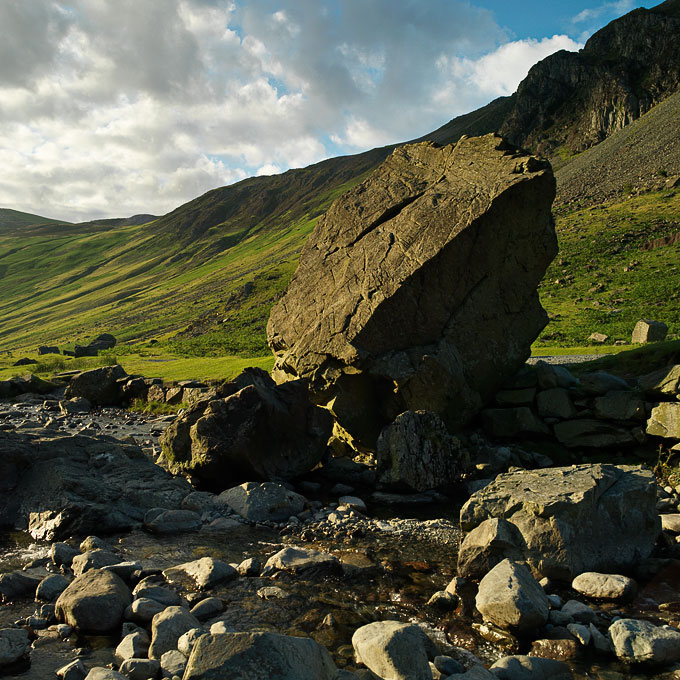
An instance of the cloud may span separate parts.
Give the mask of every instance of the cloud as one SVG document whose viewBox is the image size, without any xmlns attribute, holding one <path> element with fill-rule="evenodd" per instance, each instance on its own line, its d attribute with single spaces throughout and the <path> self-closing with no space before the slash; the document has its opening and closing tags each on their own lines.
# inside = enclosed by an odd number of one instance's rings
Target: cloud
<svg viewBox="0 0 680 680">
<path fill-rule="evenodd" d="M 572 18 L 572 22 L 576 24 L 586 22 L 590 22 L 594 20 L 599 20 L 604 16 L 613 15 L 620 16 L 630 11 L 634 8 L 635 4 L 634 0 L 618 0 L 611 2 L 607 2 L 597 7 L 584 9 Z"/>
<path fill-rule="evenodd" d="M 490 12 L 460 0 L 323 0 L 60 0 L 2 0 L 0 10 L 0 205 L 74 221 L 147 212 L 162 214 L 208 190 L 256 174 L 267 174 L 313 163 L 329 156 L 415 138 L 515 87 L 532 62 L 557 49 L 575 47 L 564 36 L 510 43 Z"/>
</svg>

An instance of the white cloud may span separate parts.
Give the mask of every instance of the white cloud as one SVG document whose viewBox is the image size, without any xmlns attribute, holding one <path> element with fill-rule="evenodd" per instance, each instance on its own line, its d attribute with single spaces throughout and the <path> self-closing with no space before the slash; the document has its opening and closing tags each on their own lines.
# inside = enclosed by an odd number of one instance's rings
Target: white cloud
<svg viewBox="0 0 680 680">
<path fill-rule="evenodd" d="M 272 173 L 316 162 L 336 152 L 351 152 L 419 136 L 499 95 L 510 92 L 532 63 L 558 48 L 575 48 L 564 36 L 510 43 L 489 12 L 461 0 L 370 0 L 239 0 L 1 0 L 0 5 L 0 205 L 54 217 L 77 220 L 148 212 L 162 214 L 210 189 L 251 175 Z"/>
<path fill-rule="evenodd" d="M 596 7 L 590 8 L 586 8 L 573 17 L 572 23 L 582 23 L 600 19 L 606 15 L 615 15 L 620 16 L 632 10 L 635 4 L 634 0 L 618 0 L 611 2 L 607 2 Z"/>
</svg>

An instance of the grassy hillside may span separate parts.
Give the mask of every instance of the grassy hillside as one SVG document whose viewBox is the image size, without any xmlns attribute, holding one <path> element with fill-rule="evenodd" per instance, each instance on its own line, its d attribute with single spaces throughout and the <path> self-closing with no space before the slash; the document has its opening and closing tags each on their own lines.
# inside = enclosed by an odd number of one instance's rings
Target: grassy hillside
<svg viewBox="0 0 680 680">
<path fill-rule="evenodd" d="M 33 214 L 27 213 L 5 208 L 0 208 L 0 234 L 7 233 L 32 225 L 53 224 L 63 224 L 63 222 Z"/>
</svg>

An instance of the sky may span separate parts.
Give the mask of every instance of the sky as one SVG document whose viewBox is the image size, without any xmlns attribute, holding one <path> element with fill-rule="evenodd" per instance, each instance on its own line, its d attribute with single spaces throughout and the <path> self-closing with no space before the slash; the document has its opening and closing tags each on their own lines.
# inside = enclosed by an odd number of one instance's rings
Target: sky
<svg viewBox="0 0 680 680">
<path fill-rule="evenodd" d="M 0 206 L 72 222 L 145 213 L 162 215 L 209 190 L 252 176 L 273 174 L 335 156 L 416 138 L 500 96 L 512 94 L 533 64 L 559 49 L 578 50 L 595 30 L 636 7 L 652 7 L 659 1 L 535 0 L 0 0 Z"/>
</svg>

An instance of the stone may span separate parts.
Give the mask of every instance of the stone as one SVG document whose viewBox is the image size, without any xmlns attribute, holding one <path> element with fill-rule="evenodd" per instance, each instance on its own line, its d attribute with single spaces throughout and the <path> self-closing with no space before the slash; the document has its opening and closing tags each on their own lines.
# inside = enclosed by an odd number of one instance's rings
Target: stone
<svg viewBox="0 0 680 680">
<path fill-rule="evenodd" d="M 557 387 L 546 390 L 543 390 L 538 393 L 536 402 L 539 416 L 544 417 L 566 419 L 573 418 L 576 414 L 576 410 L 574 406 L 567 390 L 563 388 Z"/>
<path fill-rule="evenodd" d="M 147 680 L 157 678 L 160 672 L 160 662 L 154 659 L 136 658 L 131 658 L 122 662 L 119 668 L 120 673 L 129 680 Z"/>
<path fill-rule="evenodd" d="M 397 416 L 394 422 L 385 427 L 377 440 L 376 451 L 379 479 L 381 483 L 389 486 L 404 487 L 408 490 L 423 491 L 452 483 L 459 478 L 461 470 L 460 461 L 460 444 L 448 432 L 442 420 L 437 414 L 426 411 L 407 411 Z"/>
<path fill-rule="evenodd" d="M 549 603 L 543 590 L 527 568 L 522 564 L 505 559 L 494 567 L 480 582 L 475 602 L 477 609 L 485 620 L 505 630 L 512 630 L 523 632 L 540 627 L 548 621 L 549 611 Z"/>
<path fill-rule="evenodd" d="M 224 601 L 219 598 L 211 597 L 200 601 L 191 608 L 190 613 L 200 621 L 203 621 L 211 618 L 222 612 L 225 607 Z"/>
<path fill-rule="evenodd" d="M 535 573 L 559 580 L 570 580 L 584 571 L 612 573 L 638 563 L 650 555 L 660 530 L 660 520 L 656 510 L 656 482 L 650 471 L 634 466 L 617 466 L 606 464 L 583 464 L 574 466 L 521 471 L 502 474 L 489 484 L 473 494 L 460 511 L 461 529 L 470 531 L 489 518 L 503 518 L 515 525 L 524 539 L 524 558 Z"/>
<path fill-rule="evenodd" d="M 152 638 L 148 656 L 153 659 L 160 659 L 165 652 L 176 649 L 178 640 L 181 635 L 194 628 L 200 628 L 200 622 L 184 607 L 172 606 L 153 616 L 151 628 Z"/>
<path fill-rule="evenodd" d="M 81 397 L 86 398 L 93 406 L 115 406 L 121 403 L 122 394 L 121 387 L 118 381 L 128 376 L 125 371 L 119 364 L 85 371 L 71 378 L 65 392 L 66 398 Z"/>
<path fill-rule="evenodd" d="M 89 550 L 81 554 L 75 556 L 72 561 L 72 568 L 75 575 L 78 576 L 91 569 L 98 569 L 104 566 L 119 563 L 120 557 L 111 551 L 102 549 L 96 549 L 94 550 Z"/>
<path fill-rule="evenodd" d="M 524 406 L 498 409 L 494 408 L 484 409 L 481 413 L 483 426 L 485 433 L 492 437 L 504 438 L 509 437 L 518 437 L 530 435 L 546 435 L 550 433 L 549 429 L 534 413 L 531 408 Z"/>
<path fill-rule="evenodd" d="M 636 392 L 628 391 L 611 391 L 602 396 L 596 397 L 593 401 L 593 410 L 597 418 L 617 420 L 636 420 L 634 421 L 646 420 L 646 408 L 644 402 Z"/>
<path fill-rule="evenodd" d="M 608 637 L 602 634 L 595 626 L 592 622 L 589 625 L 589 629 L 591 637 L 591 641 L 592 645 L 597 651 L 608 654 L 612 651 L 611 643 Z"/>
<path fill-rule="evenodd" d="M 66 543 L 62 542 L 54 542 L 50 548 L 50 556 L 54 564 L 57 566 L 63 565 L 69 568 L 74 557 L 79 554 L 78 550 Z"/>
<path fill-rule="evenodd" d="M 160 603 L 155 600 L 148 598 L 142 597 L 134 600 L 130 606 L 126 608 L 124 615 L 125 619 L 135 621 L 141 624 L 146 624 L 152 620 L 154 616 L 164 610 L 168 605 Z"/>
<path fill-rule="evenodd" d="M 148 511 L 144 516 L 144 526 L 149 532 L 160 534 L 172 534 L 183 532 L 195 531 L 202 526 L 201 517 L 198 513 L 188 510 L 155 508 Z"/>
<path fill-rule="evenodd" d="M 179 650 L 170 650 L 163 654 L 160 660 L 160 664 L 164 678 L 171 678 L 175 676 L 182 677 L 187 663 L 187 659 Z"/>
<path fill-rule="evenodd" d="M 522 655 L 504 657 L 495 662 L 490 668 L 497 680 L 572 680 L 573 676 L 568 665 L 558 660 Z"/>
<path fill-rule="evenodd" d="M 240 576 L 259 576 L 261 569 L 261 565 L 260 561 L 256 558 L 247 558 L 240 563 L 237 568 L 237 571 Z"/>
<path fill-rule="evenodd" d="M 629 429 L 623 428 L 601 420 L 584 418 L 582 419 L 568 420 L 555 424 L 554 429 L 555 436 L 560 443 L 569 448 L 583 447 L 600 448 L 605 447 L 636 444 L 637 441 Z"/>
<path fill-rule="evenodd" d="M 620 660 L 630 663 L 638 663 L 647 662 L 655 664 L 667 664 L 680 660 L 680 631 L 668 626 L 656 626 L 647 621 L 632 619 L 620 619 L 612 624 L 609 629 L 609 636 L 616 655 Z"/>
<path fill-rule="evenodd" d="M 680 364 L 675 364 L 675 366 L 662 368 L 642 376 L 638 378 L 638 387 L 648 398 L 675 399 L 680 399 Z"/>
<path fill-rule="evenodd" d="M 188 577 L 193 580 L 196 586 L 201 589 L 206 589 L 237 577 L 236 569 L 229 564 L 211 557 L 204 557 L 197 560 L 166 569 L 162 573 L 168 581 L 179 580 L 183 577 Z"/>
<path fill-rule="evenodd" d="M 589 341 L 600 344 L 605 343 L 609 338 L 609 336 L 605 334 L 597 332 L 593 332 L 588 338 Z"/>
<path fill-rule="evenodd" d="M 109 572 L 92 569 L 75 579 L 58 598 L 55 605 L 56 614 L 59 619 L 79 630 L 95 633 L 111 631 L 122 623 L 125 608 L 131 604 L 132 597 L 129 589 L 118 575 Z"/>
<path fill-rule="evenodd" d="M 597 618 L 597 614 L 591 607 L 577 600 L 569 600 L 562 606 L 561 613 L 584 623 L 593 623 Z"/>
<path fill-rule="evenodd" d="M 60 680 L 82 680 L 86 677 L 87 671 L 81 659 L 77 659 L 57 669 L 55 673 Z M 141 680 L 147 680 L 145 678 Z"/>
<path fill-rule="evenodd" d="M 24 629 L 5 628 L 0 630 L 0 669 L 19 660 L 30 647 L 30 641 L 28 631 Z"/>
<path fill-rule="evenodd" d="M 194 628 L 183 634 L 178 640 L 177 649 L 187 658 L 189 657 L 194 646 L 199 638 L 207 634 L 203 629 Z"/>
<path fill-rule="evenodd" d="M 20 597 L 34 597 L 37 588 L 40 582 L 39 578 L 25 574 L 21 572 L 12 572 L 0 575 L 0 599 L 4 602 L 8 602 Z"/>
<path fill-rule="evenodd" d="M 308 471 L 318 464 L 325 453 L 332 428 L 332 418 L 328 412 L 309 403 L 307 383 L 300 380 L 278 386 L 262 369 L 247 369 L 239 377 L 219 388 L 217 397 L 200 401 L 191 406 L 168 427 L 161 437 L 161 447 L 169 468 L 175 474 L 190 474 L 215 490 L 221 490 L 248 480 L 288 480 Z"/>
<path fill-rule="evenodd" d="M 55 354 L 60 354 L 60 349 L 56 346 L 50 346 L 42 345 L 37 347 L 37 351 L 38 355 Z"/>
<path fill-rule="evenodd" d="M 265 677 L 269 680 L 335 680 L 337 670 L 329 654 L 325 648 L 310 638 L 294 637 L 265 632 L 261 633 L 230 633 L 205 635 L 196 642 L 189 657 L 183 680 L 206 680 L 213 677 L 222 680 L 260 680 Z"/>
<path fill-rule="evenodd" d="M 395 621 L 380 621 L 362 626 L 355 631 L 352 637 L 352 643 L 357 661 L 365 665 L 379 677 L 394 680 L 431 680 L 432 675 L 428 661 L 440 654 L 432 641 L 419 626 Z"/>
<path fill-rule="evenodd" d="M 480 579 L 502 560 L 509 558 L 516 560 L 521 560 L 523 553 L 523 546 L 524 540 L 519 530 L 512 524 L 503 518 L 491 518 L 482 522 L 466 535 L 459 548 L 457 574 L 463 578 Z"/>
<path fill-rule="evenodd" d="M 121 662 L 131 658 L 143 658 L 147 657 L 150 641 L 146 632 L 135 632 L 125 636 L 118 645 L 115 650 L 116 659 Z"/>
<path fill-rule="evenodd" d="M 270 521 L 279 522 L 287 521 L 291 516 L 296 515 L 304 509 L 306 502 L 305 498 L 282 485 L 271 482 L 258 483 L 248 482 L 221 492 L 215 502 L 227 505 L 244 518 L 256 522 Z"/>
<path fill-rule="evenodd" d="M 53 574 L 44 578 L 37 587 L 35 596 L 37 600 L 41 600 L 47 602 L 54 602 L 58 597 L 68 586 L 70 582 L 66 577 L 60 574 Z"/>
<path fill-rule="evenodd" d="M 305 244 L 299 266 L 284 296 L 272 310 L 267 330 L 268 342 L 276 356 L 273 377 L 278 382 L 306 377 L 316 401 L 330 408 L 343 434 L 358 445 L 373 448 L 381 429 L 405 411 L 429 410 L 440 415 L 451 432 L 470 420 L 520 368 L 530 353 L 530 344 L 547 322 L 535 289 L 557 248 L 550 212 L 555 182 L 548 164 L 513 150 L 496 135 L 461 139 L 457 144 L 439 148 L 429 142 L 399 147 L 368 179 L 346 192 L 332 205 Z"/>
<path fill-rule="evenodd" d="M 636 324 L 632 334 L 631 341 L 632 344 L 642 344 L 661 341 L 665 340 L 668 331 L 668 327 L 665 323 L 647 319 L 641 319 Z"/>
<path fill-rule="evenodd" d="M 555 388 L 573 388 L 578 386 L 578 381 L 571 373 L 568 369 L 562 366 L 548 363 L 543 360 L 538 360 L 535 365 L 535 371 L 539 387 L 544 390 Z"/>
<path fill-rule="evenodd" d="M 663 514 L 660 516 L 661 520 L 662 530 L 677 534 L 680 533 L 680 513 L 675 513 L 671 514 Z"/>
<path fill-rule="evenodd" d="M 354 496 L 344 495 L 346 496 L 341 496 L 338 500 L 340 506 L 346 506 L 353 510 L 365 515 L 367 512 L 367 507 L 365 502 L 360 498 Z"/>
<path fill-rule="evenodd" d="M 92 667 L 84 680 L 129 680 L 127 677 L 116 671 L 108 668 L 100 667 Z"/>
<path fill-rule="evenodd" d="M 134 598 L 149 599 L 166 606 L 173 606 L 181 604 L 181 599 L 175 591 L 158 583 L 157 577 L 151 576 L 139 582 L 133 591 Z"/>
<path fill-rule="evenodd" d="M 111 545 L 99 537 L 94 535 L 90 535 L 83 539 L 79 545 L 80 552 L 84 553 L 97 550 L 107 551 L 111 552 Z"/>
<path fill-rule="evenodd" d="M 652 409 L 647 425 L 646 430 L 647 434 L 672 439 L 680 439 L 680 403 L 663 402 L 659 404 Z"/>
<path fill-rule="evenodd" d="M 536 395 L 536 391 L 535 387 L 527 387 L 529 388 L 517 389 L 505 389 L 496 393 L 495 398 L 496 404 L 503 407 L 511 406 L 532 405 Z"/>
<path fill-rule="evenodd" d="M 576 577 L 572 582 L 572 588 L 578 592 L 588 597 L 609 600 L 617 600 L 633 596 L 637 588 L 635 581 L 629 577 L 616 574 L 602 574 L 594 572 L 584 572 Z"/>
<path fill-rule="evenodd" d="M 568 623 L 566 627 L 569 633 L 583 646 L 588 646 L 592 636 L 589 626 L 577 623 Z"/>
<path fill-rule="evenodd" d="M 62 415 L 67 415 L 82 414 L 89 413 L 91 409 L 91 405 L 89 401 L 82 397 L 73 397 L 75 398 L 59 401 L 59 409 Z"/>
<path fill-rule="evenodd" d="M 268 559 L 262 571 L 262 576 L 266 576 L 276 571 L 287 571 L 294 574 L 327 573 L 339 573 L 341 569 L 339 560 L 331 554 L 311 549 L 288 546 L 279 551 Z"/>
<path fill-rule="evenodd" d="M 592 396 L 603 395 L 609 392 L 626 390 L 630 389 L 628 383 L 623 379 L 619 377 L 603 371 L 597 371 L 588 373 L 581 373 L 579 383 L 579 389 L 586 394 Z"/>
<path fill-rule="evenodd" d="M 581 656 L 582 651 L 581 646 L 576 640 L 563 638 L 559 639 L 538 639 L 533 642 L 528 656 L 555 660 L 565 661 L 575 659 Z"/>
</svg>

